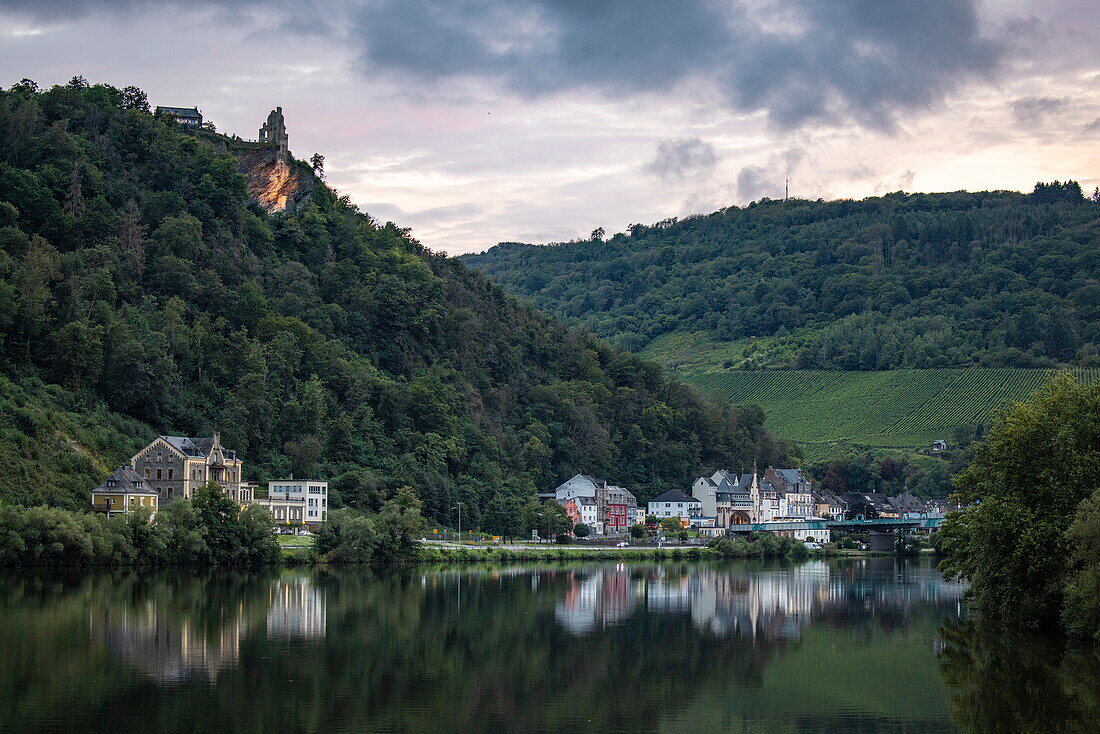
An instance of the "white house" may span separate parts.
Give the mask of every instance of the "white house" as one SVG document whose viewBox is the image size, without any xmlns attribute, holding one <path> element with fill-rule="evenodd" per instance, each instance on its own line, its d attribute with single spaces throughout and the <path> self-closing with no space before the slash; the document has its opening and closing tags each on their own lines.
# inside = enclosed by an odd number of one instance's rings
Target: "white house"
<svg viewBox="0 0 1100 734">
<path fill-rule="evenodd" d="M 671 490 L 652 499 L 648 504 L 648 514 L 660 518 L 677 517 L 687 520 L 700 517 L 702 513 L 702 504 L 700 500 L 679 490 Z"/>
<path fill-rule="evenodd" d="M 268 501 L 280 500 L 284 502 L 301 501 L 303 508 L 303 523 L 310 524 L 324 522 L 327 518 L 328 481 L 312 480 L 288 480 L 273 480 L 268 483 Z"/>
</svg>

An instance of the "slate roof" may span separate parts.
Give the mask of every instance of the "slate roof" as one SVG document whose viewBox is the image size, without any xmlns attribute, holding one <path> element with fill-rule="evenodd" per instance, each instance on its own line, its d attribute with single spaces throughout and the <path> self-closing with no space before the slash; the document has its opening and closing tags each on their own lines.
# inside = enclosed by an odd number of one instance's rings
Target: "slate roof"
<svg viewBox="0 0 1100 734">
<path fill-rule="evenodd" d="M 202 114 L 195 108 L 170 107 L 164 106 L 157 106 L 155 112 L 169 114 L 176 117 L 194 119 L 202 119 Z"/>
<path fill-rule="evenodd" d="M 689 502 L 698 503 L 701 501 L 679 490 L 670 490 L 650 500 L 651 503 L 662 502 L 685 503 Z"/>
<path fill-rule="evenodd" d="M 192 437 L 170 436 L 165 435 L 161 438 L 186 456 L 204 458 L 208 457 L 213 447 L 214 439 L 205 437 Z M 222 448 L 227 459 L 236 459 L 236 452 Z"/>
<path fill-rule="evenodd" d="M 155 493 L 151 489 L 147 489 L 144 485 L 144 480 L 138 472 L 128 465 L 119 467 L 108 475 L 101 484 L 96 487 L 93 492 L 151 493 Z"/>
</svg>

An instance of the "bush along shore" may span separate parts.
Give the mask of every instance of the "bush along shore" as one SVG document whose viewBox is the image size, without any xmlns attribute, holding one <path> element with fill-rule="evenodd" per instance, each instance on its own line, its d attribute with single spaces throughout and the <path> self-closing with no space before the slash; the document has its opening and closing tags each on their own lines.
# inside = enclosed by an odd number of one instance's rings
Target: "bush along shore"
<svg viewBox="0 0 1100 734">
<path fill-rule="evenodd" d="M 410 488 L 401 489 L 373 515 L 360 515 L 347 510 L 333 511 L 317 533 L 313 548 L 282 552 L 272 531 L 273 522 L 270 514 L 258 507 L 239 507 L 212 484 L 198 490 L 193 500 L 177 500 L 153 517 L 141 510 L 110 517 L 46 507 L 0 506 L 0 566 L 99 566 L 210 565 L 233 566 L 316 563 L 346 564 L 361 563 L 392 564 L 407 562 L 529 562 L 533 561 L 782 558 L 797 560 L 813 555 L 799 540 L 761 533 L 749 538 L 712 540 L 707 547 L 629 548 L 536 548 L 517 550 L 502 548 L 450 548 L 422 544 L 419 539 L 425 530 L 420 501 Z"/>
</svg>

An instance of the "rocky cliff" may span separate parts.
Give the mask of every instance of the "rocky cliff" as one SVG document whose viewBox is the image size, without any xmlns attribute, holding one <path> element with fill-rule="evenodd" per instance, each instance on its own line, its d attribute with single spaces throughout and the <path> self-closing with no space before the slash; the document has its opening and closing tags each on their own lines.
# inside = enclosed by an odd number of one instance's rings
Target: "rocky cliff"
<svg viewBox="0 0 1100 734">
<path fill-rule="evenodd" d="M 261 146 L 230 150 L 238 160 L 238 170 L 246 176 L 250 193 L 268 212 L 283 211 L 294 206 L 307 197 L 314 187 L 314 178 L 293 161 L 288 154 L 281 154 L 276 146 Z"/>
</svg>

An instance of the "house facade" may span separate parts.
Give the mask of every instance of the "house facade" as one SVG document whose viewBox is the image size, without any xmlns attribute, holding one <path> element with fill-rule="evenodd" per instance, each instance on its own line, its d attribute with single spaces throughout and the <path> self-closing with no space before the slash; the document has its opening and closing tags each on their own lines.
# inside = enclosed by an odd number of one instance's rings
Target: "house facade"
<svg viewBox="0 0 1100 734">
<path fill-rule="evenodd" d="M 201 127 L 203 122 L 203 115 L 196 107 L 192 108 L 157 106 L 154 114 L 167 116 L 173 118 L 181 124 L 196 127 Z"/>
<path fill-rule="evenodd" d="M 328 481 L 307 479 L 303 480 L 286 479 L 268 481 L 267 498 L 254 500 L 254 504 L 267 508 L 279 524 L 301 524 L 313 526 L 326 521 L 328 510 Z"/>
<path fill-rule="evenodd" d="M 154 516 L 159 509 L 158 494 L 147 489 L 141 476 L 132 467 L 124 465 L 119 467 L 105 478 L 101 484 L 92 490 L 91 503 L 91 511 L 105 514 L 109 517 L 134 511 L 140 507 L 148 510 Z"/>
<path fill-rule="evenodd" d="M 702 514 L 701 508 L 702 504 L 700 500 L 679 490 L 671 490 L 656 497 L 648 503 L 648 515 L 662 518 L 677 517 L 689 524 L 701 518 Z"/>
<path fill-rule="evenodd" d="M 583 513 L 586 506 L 595 507 L 596 522 L 601 528 L 596 532 L 609 533 L 621 533 L 626 531 L 635 521 L 638 504 L 635 496 L 624 488 L 611 484 L 606 480 L 587 475 L 578 474 L 565 481 L 554 490 L 554 499 L 563 506 L 571 500 L 586 499 L 591 501 L 591 506 L 587 503 L 576 503 Z M 593 525 L 594 531 L 598 525 Z"/>
<path fill-rule="evenodd" d="M 191 499 L 198 488 L 211 481 L 216 482 L 231 499 L 243 505 L 253 500 L 252 492 L 242 480 L 243 462 L 234 451 L 222 447 L 219 434 L 215 433 L 212 437 L 188 437 L 161 435 L 132 457 L 131 467 L 143 481 L 145 489 L 156 492 L 161 507 L 181 498 Z"/>
</svg>

